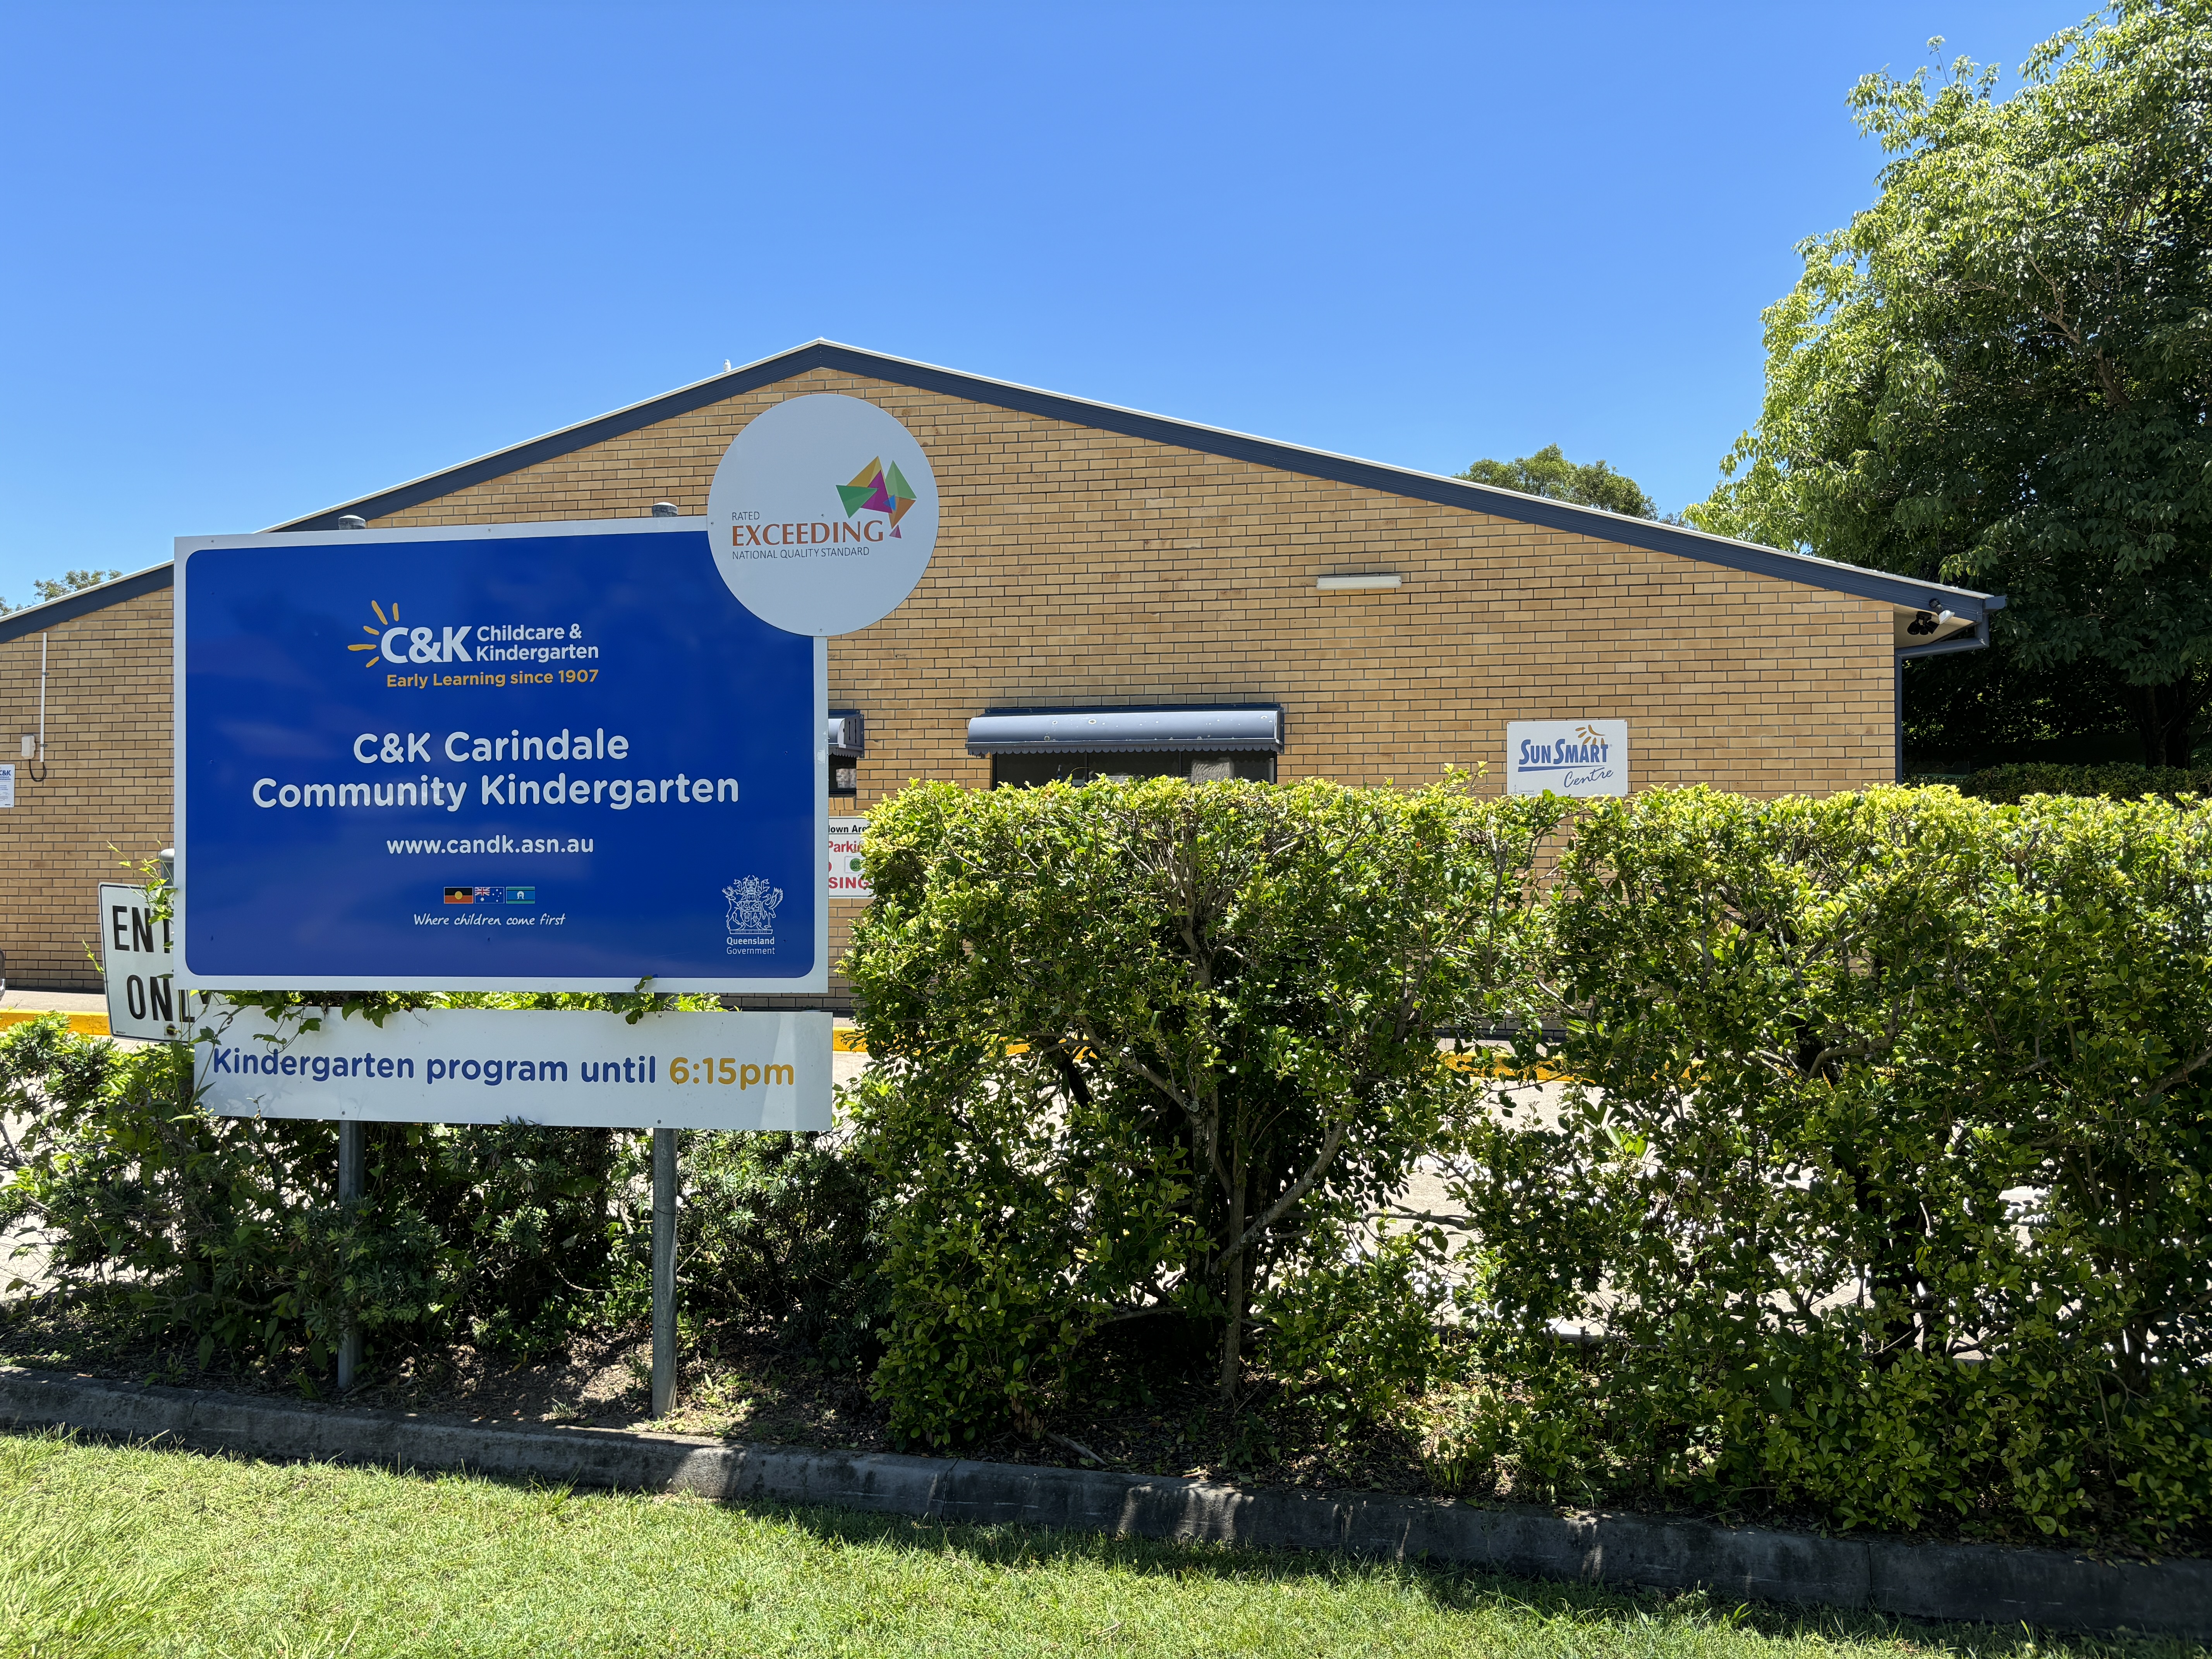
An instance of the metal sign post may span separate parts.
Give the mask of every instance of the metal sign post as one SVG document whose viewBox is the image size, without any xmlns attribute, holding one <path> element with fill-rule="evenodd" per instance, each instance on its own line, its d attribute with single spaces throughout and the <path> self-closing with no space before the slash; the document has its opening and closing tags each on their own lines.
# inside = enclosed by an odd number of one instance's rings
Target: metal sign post
<svg viewBox="0 0 2212 1659">
<path fill-rule="evenodd" d="M 652 1331 L 651 1407 L 655 1419 L 665 1416 L 673 1405 L 677 1364 L 675 1286 L 677 1245 L 677 1131 L 669 1127 L 653 1131 L 652 1290 Z"/>
<path fill-rule="evenodd" d="M 652 1292 L 653 1415 L 665 1416 L 674 1402 L 677 1373 L 678 1128 L 822 1131 L 832 1127 L 832 1016 L 826 1012 L 658 1012 L 630 1019 L 615 1012 L 432 1008 L 388 1013 L 380 1026 L 325 1015 L 313 1024 L 213 998 L 204 1012 L 193 1066 L 198 1097 L 209 1111 L 225 1115 L 339 1120 L 338 1204 L 349 1215 L 362 1201 L 365 1171 L 363 1124 L 368 1121 L 528 1122 L 622 1128 L 653 1130 Z M 353 1386 L 362 1359 L 362 1334 L 356 1326 L 341 1333 L 337 1365 L 341 1392 Z"/>
<path fill-rule="evenodd" d="M 364 1126 L 358 1119 L 341 1121 L 339 1128 L 337 1197 L 342 1214 L 349 1221 L 358 1207 L 363 1188 Z M 337 1357 L 337 1386 L 340 1394 L 350 1390 L 361 1359 L 362 1334 L 357 1322 L 349 1319 L 340 1335 Z"/>
</svg>

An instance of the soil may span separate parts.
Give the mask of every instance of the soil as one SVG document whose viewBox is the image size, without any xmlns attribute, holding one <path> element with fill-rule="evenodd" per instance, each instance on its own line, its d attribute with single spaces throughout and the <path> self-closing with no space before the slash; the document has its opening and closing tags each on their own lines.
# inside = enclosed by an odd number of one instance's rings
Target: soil
<svg viewBox="0 0 2212 1659">
<path fill-rule="evenodd" d="M 410 1352 L 380 1364 L 372 1356 L 355 1389 L 336 1403 L 327 1366 L 309 1370 L 303 1352 L 281 1353 L 264 1362 L 217 1355 L 203 1369 L 194 1351 L 148 1342 L 80 1310 L 52 1316 L 37 1311 L 0 1326 L 0 1364 L 135 1382 L 415 1413 L 451 1420 L 639 1429 L 732 1442 L 866 1451 L 904 1450 L 1017 1463 L 1202 1478 L 1244 1485 L 1429 1496 L 1446 1493 L 1415 1434 L 1370 1427 L 1353 1436 L 1330 1433 L 1330 1425 L 1263 1379 L 1235 1411 L 1224 1411 L 1211 1390 L 1189 1386 L 1159 1391 L 1126 1409 L 1000 1435 L 954 1448 L 899 1444 L 860 1378 L 834 1376 L 741 1332 L 714 1332 L 686 1347 L 675 1410 L 656 1420 L 649 1411 L 650 1336 L 644 1329 L 581 1332 L 556 1357 L 518 1364 L 471 1346 Z"/>
<path fill-rule="evenodd" d="M 1020 1464 L 1208 1480 L 1244 1486 L 1511 1502 L 1553 1503 L 1438 1455 L 1474 1403 L 1471 1389 L 1434 1390 L 1399 1423 L 1346 1430 L 1297 1394 L 1266 1377 L 1255 1380 L 1236 1410 L 1224 1410 L 1212 1389 L 1185 1384 L 1158 1388 L 1130 1406 L 948 1447 L 899 1443 L 861 1378 L 830 1374 L 757 1334 L 724 1328 L 687 1339 L 674 1410 L 657 1419 L 649 1413 L 650 1334 L 641 1328 L 580 1331 L 557 1356 L 518 1363 L 470 1345 L 413 1352 L 366 1364 L 357 1387 L 337 1401 L 327 1363 L 311 1370 L 303 1351 L 236 1361 L 219 1353 L 203 1369 L 194 1351 L 155 1344 L 82 1304 L 58 1311 L 19 1304 L 0 1320 L 0 1364 L 367 1409 L 398 1409 L 436 1419 L 642 1430 L 738 1443 L 872 1452 L 900 1451 Z M 1752 1515 L 1693 1510 L 1643 1493 L 1626 1504 L 1644 1513 L 1702 1514 L 1706 1519 L 1827 1532 L 1821 1517 L 1775 1509 Z M 2005 1535 L 1950 1522 L 1913 1534 L 1917 1540 L 2043 1543 L 2039 1537 Z M 2091 1542 L 2094 1553 L 2153 1559 L 2121 1536 Z M 2173 1543 L 2165 1554 L 2203 1556 L 2201 1539 Z"/>
</svg>

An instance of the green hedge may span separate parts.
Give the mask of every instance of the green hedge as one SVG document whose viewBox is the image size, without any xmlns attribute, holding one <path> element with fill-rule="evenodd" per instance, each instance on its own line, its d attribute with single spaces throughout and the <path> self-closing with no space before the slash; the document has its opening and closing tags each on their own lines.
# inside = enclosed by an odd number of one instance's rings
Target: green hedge
<svg viewBox="0 0 2212 1659">
<path fill-rule="evenodd" d="M 346 1319 L 357 1320 L 373 1352 L 417 1341 L 470 1338 L 526 1354 L 556 1346 L 590 1305 L 579 1288 L 605 1282 L 611 1265 L 610 1200 L 620 1155 L 610 1132 L 499 1126 L 368 1125 L 366 1201 L 349 1216 L 334 1206 L 337 1126 L 324 1122 L 214 1117 L 191 1103 L 188 1051 L 173 1044 L 125 1049 L 106 1040 L 74 1037 L 58 1015 L 0 1034 L 0 1108 L 19 1125 L 0 1156 L 0 1225 L 44 1248 L 52 1288 L 129 1312 L 149 1335 L 197 1343 L 202 1364 L 217 1351 L 270 1353 L 304 1347 L 309 1373 L 319 1370 Z M 0 1261 L 0 1290 L 24 1288 L 17 1275 Z"/>
<path fill-rule="evenodd" d="M 983 793 L 916 785 L 872 814 L 867 854 L 877 894 L 848 958 L 875 1061 L 838 1137 L 690 1137 L 681 1288 L 688 1316 L 738 1321 L 834 1366 L 869 1370 L 900 1434 L 942 1445 L 1186 1382 L 1237 1396 L 1259 1375 L 1347 1422 L 1451 1397 L 1457 1414 L 1437 1458 L 1469 1492 L 1800 1515 L 1829 1524 L 2185 1547 L 2206 1539 L 2212 1468 L 2212 806 L 2035 793 L 2014 806 L 1916 787 L 1764 803 L 1688 790 L 1595 804 L 1475 797 L 1457 780 L 1420 792 L 1158 781 Z M 0 1036 L 0 1108 L 14 1123 L 0 1223 L 42 1229 L 64 1287 L 129 1308 L 156 1331 L 214 1347 L 318 1347 L 349 1316 L 368 1326 L 373 1353 L 459 1337 L 541 1350 L 586 1317 L 635 1318 L 645 1297 L 641 1140 L 599 1132 L 392 1126 L 372 1136 L 370 1200 L 351 1218 L 331 1210 L 331 1126 L 211 1119 L 191 1107 L 177 1055 L 70 1038 L 53 1019 Z M 1439 1050 L 1437 1030 L 1518 1029 L 1504 1078 Z M 1371 1226 L 1422 1162 L 1445 1173 L 1447 1212 Z"/>
<path fill-rule="evenodd" d="M 648 1152 L 644 1135 L 606 1129 L 412 1124 L 366 1125 L 364 1200 L 349 1215 L 333 1203 L 337 1132 L 329 1122 L 215 1117 L 192 1103 L 185 1049 L 167 1045 L 133 1048 L 71 1035 L 58 1014 L 0 1033 L 0 1111 L 11 1123 L 0 1142 L 0 1231 L 15 1237 L 15 1261 L 0 1260 L 0 1299 L 24 1306 L 26 1254 L 42 1255 L 43 1299 L 118 1313 L 149 1338 L 197 1348 L 198 1358 L 273 1357 L 312 1392 L 346 1322 L 360 1325 L 372 1366 L 423 1346 L 469 1341 L 518 1358 L 556 1350 L 583 1325 L 641 1323 L 649 1300 Z M 689 1191 L 680 1216 L 679 1291 L 687 1315 L 761 1330 L 834 1370 L 870 1366 L 879 1351 L 883 1293 L 871 1265 L 882 1255 L 869 1164 L 839 1136 L 685 1133 L 681 1150 Z"/>
<path fill-rule="evenodd" d="M 2125 799 L 2155 798 L 2175 801 L 2186 798 L 2212 798 L 2212 770 L 2176 768 L 2154 769 L 2130 763 L 2080 766 L 2026 762 L 1985 769 L 1961 780 L 1952 780 L 1963 794 L 1999 804 L 2016 805 L 2031 795 L 2046 794 Z"/>
<path fill-rule="evenodd" d="M 1478 1238 L 1480 1369 L 1507 1382 L 1468 1444 L 1474 1459 L 1509 1455 L 1522 1486 L 1569 1494 L 1629 1489 L 1725 1505 L 1806 1510 L 1842 1526 L 1957 1525 L 2017 1535 L 2202 1536 L 2212 1500 L 2212 810 L 2045 796 L 2004 808 L 1933 790 L 1881 789 L 1855 796 L 1760 803 L 1698 792 L 1650 794 L 1587 812 L 1560 870 L 1546 948 L 1570 1024 L 1565 1058 L 1577 1084 L 1557 1124 L 1490 1115 L 1470 1127 L 1460 1187 Z M 1589 1350 L 1562 1350 L 1549 1324 L 1596 1316 L 1607 1339 Z"/>
<path fill-rule="evenodd" d="M 1235 1361 L 1238 1334 L 1298 1393 L 1373 1413 L 1454 1366 L 1480 1400 L 1444 1460 L 1480 1491 L 1805 1512 L 1841 1527 L 1952 1525 L 1996 1536 L 2197 1538 L 2212 1501 L 2212 817 L 2200 808 L 2043 797 L 2011 808 L 1917 788 L 1764 804 L 1691 790 L 1583 809 L 1541 896 L 1530 878 L 1563 804 L 1334 789 L 1165 784 L 980 793 L 922 787 L 874 814 L 867 851 L 878 895 L 849 963 L 878 1062 L 866 1105 L 890 1205 L 892 1334 L 877 1383 L 906 1431 L 940 1441 L 1110 1393 L 1114 1332 L 1139 1321 L 1185 1377 Z M 1420 1157 L 1449 1160 L 1461 1219 L 1462 1340 L 1437 1339 L 1443 1235 L 1424 1225 L 1379 1242 L 1358 1225 Z M 1519 1064 L 1579 1077 L 1559 1103 L 1438 1065 L 1431 1028 L 1519 1014 Z M 1278 1218 L 1254 1240 L 1245 1301 L 1224 1267 L 1237 1214 Z M 1541 1053 L 1534 1014 L 1566 1024 L 1564 1054 Z M 1599 1328 L 1595 1343 L 1563 1343 L 1562 1324 Z"/>
</svg>

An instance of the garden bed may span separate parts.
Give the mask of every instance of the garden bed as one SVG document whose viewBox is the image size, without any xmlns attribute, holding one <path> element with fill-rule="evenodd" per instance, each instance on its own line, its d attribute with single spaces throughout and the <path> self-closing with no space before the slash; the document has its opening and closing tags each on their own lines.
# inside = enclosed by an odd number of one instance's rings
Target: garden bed
<svg viewBox="0 0 2212 1659">
<path fill-rule="evenodd" d="M 1154 1389 L 1152 1400 L 1026 1435 L 1010 1431 L 957 1448 L 901 1447 L 889 1433 L 886 1413 L 859 1379 L 833 1376 L 740 1332 L 713 1332 L 684 1354 L 675 1409 L 656 1420 L 649 1408 L 650 1336 L 642 1327 L 580 1332 L 559 1353 L 537 1361 L 509 1359 L 471 1345 L 416 1351 L 365 1367 L 359 1385 L 335 1401 L 327 1372 L 311 1373 L 301 1350 L 242 1361 L 219 1353 L 203 1369 L 191 1346 L 150 1342 L 115 1322 L 82 1309 L 24 1314 L 0 1327 L 0 1364 L 140 1382 L 407 1412 L 459 1420 L 657 1431 L 748 1443 L 862 1451 L 928 1449 L 997 1462 L 1205 1478 L 1252 1486 L 1443 1496 L 1457 1491 L 1408 1429 L 1371 1426 L 1340 1435 L 1264 1379 L 1236 1412 L 1224 1412 L 1210 1390 L 1188 1384 Z M 1449 1395 L 1431 1402 L 1437 1413 L 1449 1411 Z"/>
</svg>

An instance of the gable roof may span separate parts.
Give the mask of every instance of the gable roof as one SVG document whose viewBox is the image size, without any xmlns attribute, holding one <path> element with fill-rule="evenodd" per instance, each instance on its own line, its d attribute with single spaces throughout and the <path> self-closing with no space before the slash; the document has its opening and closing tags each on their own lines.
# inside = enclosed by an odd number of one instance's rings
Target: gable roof
<svg viewBox="0 0 2212 1659">
<path fill-rule="evenodd" d="M 817 368 L 825 368 L 1297 473 L 1562 530 L 1913 609 L 1947 610 L 1978 622 L 2004 604 L 2002 597 L 1899 576 L 1676 526 L 1071 397 L 818 339 L 657 397 L 362 498 L 270 527 L 279 531 L 334 530 L 344 513 L 373 520 Z"/>
<path fill-rule="evenodd" d="M 0 617 L 0 643 L 55 628 L 82 616 L 173 585 L 173 565 L 166 562 L 34 605 L 24 607 Z"/>
<path fill-rule="evenodd" d="M 1987 617 L 2006 604 L 2003 596 L 1920 580 L 1678 526 L 1039 390 L 818 339 L 653 398 L 388 489 L 268 527 L 274 532 L 336 531 L 343 514 L 378 519 L 816 369 L 825 368 L 1276 469 L 1575 533 L 1913 610 L 1948 611 L 1976 624 L 1975 635 L 1985 641 Z M 0 642 L 169 583 L 167 565 L 0 618 Z"/>
</svg>

